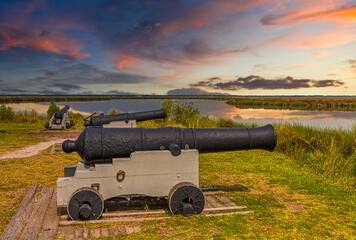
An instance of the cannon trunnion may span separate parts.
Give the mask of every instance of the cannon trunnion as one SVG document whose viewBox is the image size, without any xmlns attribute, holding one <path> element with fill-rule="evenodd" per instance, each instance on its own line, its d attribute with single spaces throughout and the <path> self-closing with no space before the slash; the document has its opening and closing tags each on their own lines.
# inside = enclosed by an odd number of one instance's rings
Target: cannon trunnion
<svg viewBox="0 0 356 240">
<path fill-rule="evenodd" d="M 84 159 L 75 166 L 66 166 L 65 171 L 65 177 L 57 179 L 57 206 L 67 206 L 68 212 L 72 219 L 96 219 L 100 217 L 104 200 L 119 196 L 131 196 L 135 195 L 167 198 L 170 211 L 174 214 L 181 214 L 186 215 L 199 214 L 203 211 L 205 204 L 205 196 L 199 188 L 199 153 L 203 153 L 227 151 L 256 149 L 260 149 L 272 151 L 275 147 L 277 142 L 276 130 L 270 125 L 258 128 L 199 128 L 155 128 L 151 129 L 139 128 L 117 128 L 87 127 L 76 141 L 64 141 L 63 150 L 68 153 L 75 151 Z M 84 199 L 78 200 L 78 196 Z M 91 201 L 84 201 L 91 198 Z"/>
</svg>

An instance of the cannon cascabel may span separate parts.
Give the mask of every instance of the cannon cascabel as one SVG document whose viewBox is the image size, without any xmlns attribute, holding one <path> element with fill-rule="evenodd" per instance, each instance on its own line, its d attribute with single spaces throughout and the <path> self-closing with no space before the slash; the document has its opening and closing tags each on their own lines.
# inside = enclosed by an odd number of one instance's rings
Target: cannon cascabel
<svg viewBox="0 0 356 240">
<path fill-rule="evenodd" d="M 86 163 L 100 163 L 111 162 L 112 158 L 129 157 L 132 152 L 137 151 L 162 150 L 163 149 L 169 150 L 172 144 L 178 145 L 180 149 L 197 149 L 201 153 L 219 152 L 226 151 L 257 149 L 273 151 L 277 143 L 277 133 L 272 125 L 265 126 L 256 128 L 179 128 L 173 127 L 151 128 L 116 128 L 88 127 L 83 131 L 76 141 L 67 140 L 63 142 L 62 148 L 65 153 L 77 152 Z"/>
<path fill-rule="evenodd" d="M 89 123 L 85 123 L 85 126 L 101 126 L 104 124 L 108 124 L 113 121 L 121 121 L 136 120 L 136 122 L 144 121 L 149 120 L 161 118 L 165 118 L 166 116 L 166 112 L 163 108 L 158 110 L 148 111 L 142 112 L 130 113 L 126 113 L 110 115 L 105 115 L 95 116 L 90 119 Z"/>
</svg>

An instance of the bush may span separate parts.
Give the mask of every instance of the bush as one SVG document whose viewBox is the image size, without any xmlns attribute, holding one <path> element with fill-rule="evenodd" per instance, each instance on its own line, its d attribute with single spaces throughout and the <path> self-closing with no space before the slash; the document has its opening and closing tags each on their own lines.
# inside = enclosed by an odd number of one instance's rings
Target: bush
<svg viewBox="0 0 356 240">
<path fill-rule="evenodd" d="M 13 112 L 11 107 L 6 107 L 5 105 L 1 105 L 0 110 L 0 121 L 5 122 L 10 122 L 14 119 L 15 113 Z"/>
<path fill-rule="evenodd" d="M 161 108 L 165 108 L 167 115 L 166 119 L 166 123 L 169 122 L 172 124 L 176 124 L 186 126 L 190 126 L 195 125 L 199 118 L 200 110 L 199 112 L 198 108 L 194 107 L 192 102 L 186 103 L 182 103 L 178 102 L 175 100 L 168 99 L 161 104 Z"/>
<path fill-rule="evenodd" d="M 108 113 L 110 115 L 120 114 L 121 112 L 114 108 L 113 108 L 109 110 Z"/>
<path fill-rule="evenodd" d="M 82 114 L 81 113 L 77 113 L 69 112 L 69 116 L 68 120 L 70 121 L 74 121 L 72 122 L 76 125 L 74 126 L 83 126 L 84 124 L 84 118 Z"/>
<path fill-rule="evenodd" d="M 60 109 L 56 104 L 54 101 L 55 100 L 52 100 L 49 107 L 47 111 L 47 117 L 48 119 L 52 117 L 53 115 L 54 114 L 60 110 Z"/>
<path fill-rule="evenodd" d="M 29 112 L 28 111 L 18 112 L 14 112 L 11 107 L 6 107 L 5 105 L 1 105 L 0 110 L 0 122 L 7 122 L 26 123 L 42 123 L 47 119 L 44 117 L 39 115 L 37 112 L 33 110 Z"/>
</svg>

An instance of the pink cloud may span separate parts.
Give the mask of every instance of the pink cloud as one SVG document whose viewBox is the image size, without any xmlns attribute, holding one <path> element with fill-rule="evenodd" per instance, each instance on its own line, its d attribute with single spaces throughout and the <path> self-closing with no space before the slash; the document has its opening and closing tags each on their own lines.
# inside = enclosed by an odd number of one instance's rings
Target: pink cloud
<svg viewBox="0 0 356 240">
<path fill-rule="evenodd" d="M 323 57 L 331 54 L 335 52 L 336 51 L 329 51 L 325 50 L 323 51 L 319 51 L 313 52 L 310 54 L 314 57 L 318 57 L 316 58 L 320 57 Z"/>
<path fill-rule="evenodd" d="M 291 70 L 304 68 L 311 67 L 316 65 L 318 64 L 315 63 L 311 64 L 304 64 L 292 66 L 287 68 L 287 70 Z"/>
<path fill-rule="evenodd" d="M 199 28 L 210 24 L 218 21 L 224 18 L 228 15 L 240 11 L 244 11 L 257 6 L 263 1 L 261 0 L 227 0 L 223 1 L 204 2 L 204 3 L 192 8 L 179 18 L 165 24 L 160 29 L 162 33 L 167 34 L 173 31 L 176 31 L 183 28 Z"/>
<path fill-rule="evenodd" d="M 59 33 L 55 33 L 45 37 L 40 36 L 40 31 L 37 32 L 32 30 L 24 30 L 16 28 L 11 28 L 4 26 L 0 26 L 0 50 L 7 50 L 13 47 L 17 47 L 36 50 L 39 51 L 44 51 L 61 55 L 63 55 L 75 58 L 82 58 L 91 56 L 89 53 L 80 53 L 81 46 L 82 45 L 75 40 L 67 39 L 63 34 Z"/>
<path fill-rule="evenodd" d="M 315 5 L 310 9 L 303 9 L 303 11 L 288 12 L 288 13 L 276 15 L 272 15 L 266 16 L 261 19 L 261 23 L 268 25 L 277 25 L 292 24 L 305 21 L 333 21 L 337 22 L 342 23 L 356 22 L 356 5 L 339 7 L 338 8 L 326 9 L 322 6 L 315 7 Z M 325 4 L 320 1 L 319 4 Z"/>
<path fill-rule="evenodd" d="M 256 46 L 256 47 L 264 49 L 264 48 L 281 49 L 304 49 L 325 48 L 329 48 L 344 45 L 352 42 L 356 40 L 356 33 L 351 32 L 347 29 L 341 28 L 331 28 L 327 30 L 322 32 L 316 32 L 310 35 L 297 32 L 286 34 L 272 39 L 262 43 Z M 325 54 L 330 54 L 332 51 L 323 51 L 315 54 L 315 56 Z"/>
</svg>

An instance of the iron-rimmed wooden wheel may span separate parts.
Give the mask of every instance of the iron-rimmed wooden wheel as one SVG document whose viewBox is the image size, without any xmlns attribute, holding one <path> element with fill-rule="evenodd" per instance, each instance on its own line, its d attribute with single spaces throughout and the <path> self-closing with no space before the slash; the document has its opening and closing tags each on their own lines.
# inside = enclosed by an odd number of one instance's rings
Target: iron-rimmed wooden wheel
<svg viewBox="0 0 356 240">
<path fill-rule="evenodd" d="M 68 214 L 72 220 L 93 220 L 97 219 L 102 215 L 104 207 L 104 201 L 102 197 L 98 191 L 93 188 L 84 187 L 75 191 L 70 198 L 67 208 Z"/>
<path fill-rule="evenodd" d="M 168 195 L 168 202 L 169 208 L 173 215 L 183 214 L 184 216 L 188 216 L 196 214 L 197 215 L 201 214 L 204 209 L 205 205 L 205 197 L 202 191 L 195 184 L 188 182 L 183 182 L 174 186 L 170 191 Z"/>
</svg>

